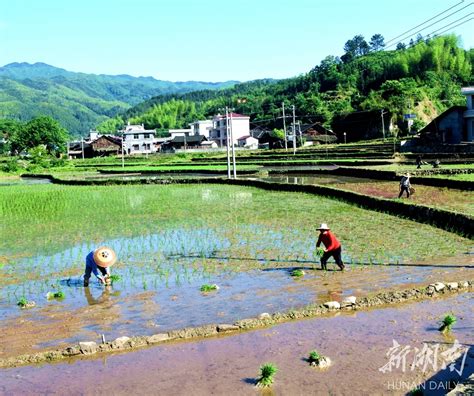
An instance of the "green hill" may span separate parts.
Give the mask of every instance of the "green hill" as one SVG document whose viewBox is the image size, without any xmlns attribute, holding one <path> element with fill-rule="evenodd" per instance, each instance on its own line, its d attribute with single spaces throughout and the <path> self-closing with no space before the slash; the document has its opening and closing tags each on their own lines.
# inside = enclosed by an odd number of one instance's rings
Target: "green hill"
<svg viewBox="0 0 474 396">
<path fill-rule="evenodd" d="M 122 122 L 127 119 L 135 123 L 143 123 L 150 128 L 185 127 L 191 114 L 199 118 L 212 116 L 230 104 L 236 112 L 249 115 L 253 124 L 271 129 L 282 128 L 281 103 L 285 102 L 289 113 L 289 105 L 296 105 L 296 120 L 306 123 L 319 122 L 330 128 L 339 120 L 354 112 L 368 112 L 383 109 L 391 114 L 391 120 L 403 133 L 406 126 L 403 115 L 407 113 L 414 113 L 418 116 L 414 127 L 419 128 L 450 106 L 465 104 L 465 99 L 460 92 L 461 86 L 472 85 L 474 81 L 473 72 L 474 50 L 467 51 L 460 47 L 455 36 L 447 35 L 431 39 L 421 40 L 408 47 L 401 45 L 390 51 L 370 49 L 360 35 L 348 41 L 345 47 L 346 52 L 342 57 L 329 56 L 307 73 L 294 78 L 282 80 L 263 80 L 237 84 L 231 88 L 219 91 L 207 90 L 182 94 L 164 95 L 152 98 L 128 110 L 120 116 Z M 366 46 L 356 47 L 361 43 Z"/>
<path fill-rule="evenodd" d="M 234 85 L 233 81 L 221 83 L 211 83 L 195 81 L 181 82 L 173 82 L 157 80 L 151 77 L 134 77 L 127 75 L 100 75 L 72 72 L 42 63 L 13 63 L 0 68 L 0 117 L 27 120 L 39 115 L 48 115 L 56 119 L 73 134 L 79 135 L 84 134 L 106 119 L 124 111 L 134 105 L 157 95 L 172 94 L 181 94 L 195 90 L 216 90 Z"/>
</svg>

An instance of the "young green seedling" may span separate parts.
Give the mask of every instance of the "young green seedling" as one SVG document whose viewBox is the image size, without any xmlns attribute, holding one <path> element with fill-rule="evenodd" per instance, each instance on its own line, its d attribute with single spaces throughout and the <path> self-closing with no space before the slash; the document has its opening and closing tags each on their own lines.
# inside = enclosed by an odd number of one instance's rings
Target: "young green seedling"
<svg viewBox="0 0 474 396">
<path fill-rule="evenodd" d="M 56 292 L 49 292 L 46 294 L 47 300 L 55 298 L 57 299 L 61 299 L 65 297 L 65 293 L 62 291 L 60 290 Z"/>
<path fill-rule="evenodd" d="M 439 331 L 444 332 L 449 332 L 454 324 L 456 323 L 457 319 L 455 315 L 451 314 L 447 314 L 443 319 L 440 326 Z"/>
<path fill-rule="evenodd" d="M 325 369 L 329 367 L 332 363 L 330 358 L 326 356 L 324 356 L 317 351 L 315 350 L 314 350 L 309 353 L 309 356 L 307 360 L 310 364 L 311 366 L 315 366 L 321 369 Z"/>
<path fill-rule="evenodd" d="M 200 291 L 205 293 L 218 290 L 220 288 L 215 284 L 211 284 L 213 285 L 207 284 L 205 284 L 201 286 Z"/>
<path fill-rule="evenodd" d="M 292 277 L 301 277 L 305 275 L 305 272 L 303 270 L 299 269 L 296 269 L 292 271 L 291 274 Z"/>
<path fill-rule="evenodd" d="M 318 351 L 314 350 L 309 353 L 308 362 L 312 365 L 317 365 L 322 356 L 320 355 Z"/>
<path fill-rule="evenodd" d="M 272 385 L 274 381 L 274 376 L 278 370 L 277 366 L 275 364 L 271 363 L 265 363 L 267 364 L 263 364 L 260 368 L 260 376 L 258 380 L 257 381 L 257 386 L 262 387 L 268 387 Z"/>
<path fill-rule="evenodd" d="M 26 306 L 28 302 L 28 300 L 24 297 L 22 297 L 17 303 L 17 305 L 21 307 L 22 308 L 26 307 Z"/>
<path fill-rule="evenodd" d="M 28 300 L 24 297 L 22 297 L 17 303 L 18 306 L 23 309 L 27 308 L 31 308 L 35 306 L 37 304 L 33 301 L 30 301 Z"/>
<path fill-rule="evenodd" d="M 120 281 L 121 280 L 121 276 L 117 274 L 112 274 L 114 275 L 110 275 L 109 278 L 110 282 L 113 283 L 117 281 Z"/>
<path fill-rule="evenodd" d="M 317 249 L 316 247 L 316 256 L 321 257 L 324 253 L 324 249 L 322 247 L 318 247 Z"/>
</svg>

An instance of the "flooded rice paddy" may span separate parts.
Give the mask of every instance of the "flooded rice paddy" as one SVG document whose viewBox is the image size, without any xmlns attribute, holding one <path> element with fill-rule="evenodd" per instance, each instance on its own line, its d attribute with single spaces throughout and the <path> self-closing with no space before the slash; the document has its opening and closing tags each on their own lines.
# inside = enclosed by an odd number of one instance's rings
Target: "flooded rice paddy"
<svg viewBox="0 0 474 396">
<path fill-rule="evenodd" d="M 347 204 L 307 194 L 270 192 L 252 188 L 215 185 L 197 185 L 76 187 L 52 185 L 26 185 L 0 187 L 0 210 L 2 229 L 0 249 L 0 335 L 3 341 L 0 351 L 0 358 L 82 340 L 97 340 L 103 333 L 108 340 L 121 335 L 152 334 L 167 330 L 210 323 L 228 323 L 264 312 L 281 311 L 351 295 L 359 296 L 382 289 L 443 279 L 463 279 L 472 267 L 471 241 L 435 228 L 379 213 L 369 212 Z M 95 282 L 87 290 L 81 286 L 85 254 L 101 245 L 108 245 L 115 249 L 120 259 L 111 271 L 122 278 L 107 290 Z M 345 272 L 321 271 L 313 248 L 318 234 L 314 228 L 326 221 L 343 243 L 343 257 L 349 269 Z M 36 308 L 22 310 L 15 303 L 22 297 L 36 302 Z M 200 293 L 200 285 L 216 283 L 220 288 L 216 292 Z M 64 292 L 64 299 L 47 300 L 45 293 L 60 290 Z M 296 280 L 290 274 L 294 268 L 303 268 L 307 274 Z"/>
<path fill-rule="evenodd" d="M 348 312 L 335 316 L 305 320 L 278 325 L 271 328 L 202 341 L 169 343 L 139 351 L 103 357 L 42 366 L 5 369 L 0 372 L 0 393 L 7 395 L 51 394 L 110 394 L 119 395 L 131 393 L 193 395 L 226 394 L 253 395 L 257 394 L 276 395 L 380 394 L 405 395 L 417 387 L 423 387 L 431 395 L 443 395 L 457 383 L 471 373 L 474 364 L 473 343 L 474 315 L 471 292 L 441 300 L 433 300 L 396 307 L 362 312 Z M 274 384 L 270 390 L 260 391 L 254 388 L 260 365 L 267 362 L 273 362 L 278 368 Z M 311 350 L 317 350 L 332 360 L 333 365 L 324 371 L 310 366 L 306 360 Z M 440 319 L 448 312 L 453 312 L 459 319 L 450 335 L 444 335 L 437 330 Z M 391 350 L 396 342 L 400 347 Z"/>
<path fill-rule="evenodd" d="M 273 175 L 263 180 L 294 184 L 313 184 L 328 185 L 362 194 L 390 199 L 398 199 L 399 187 L 398 181 L 386 181 L 344 176 L 328 175 L 311 175 L 303 173 L 280 176 L 281 175 Z M 420 204 L 437 207 L 470 215 L 474 214 L 474 192 L 437 187 L 418 185 L 411 183 L 415 189 L 415 193 L 410 196 L 410 202 Z M 405 193 L 402 199 L 406 199 Z"/>
</svg>

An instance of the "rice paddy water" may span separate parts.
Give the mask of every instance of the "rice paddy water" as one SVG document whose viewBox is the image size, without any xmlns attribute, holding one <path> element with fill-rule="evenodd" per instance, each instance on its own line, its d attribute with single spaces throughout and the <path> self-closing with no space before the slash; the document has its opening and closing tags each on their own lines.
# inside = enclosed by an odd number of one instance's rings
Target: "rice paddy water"
<svg viewBox="0 0 474 396">
<path fill-rule="evenodd" d="M 48 320 L 59 312 L 78 312 L 79 317 L 84 308 L 112 301 L 118 308 L 105 324 L 92 318 L 84 319 L 83 328 L 64 339 L 77 340 L 86 335 L 106 333 L 108 337 L 120 334 L 140 334 L 219 321 L 228 322 L 266 312 L 275 312 L 352 294 L 361 294 L 399 284 L 421 282 L 438 274 L 453 274 L 462 267 L 457 260 L 448 265 L 438 265 L 444 257 L 469 252 L 471 241 L 435 228 L 379 213 L 365 211 L 345 203 L 307 194 L 265 191 L 253 188 L 217 185 L 195 185 L 74 187 L 42 184 L 0 187 L 0 213 L 2 228 L 0 243 L 0 316 L 4 327 L 13 326 L 20 317 L 26 320 Z M 89 290 L 82 287 L 85 254 L 101 245 L 111 246 L 117 253 L 118 261 L 111 270 L 122 278 L 106 289 L 93 281 Z M 319 271 L 319 259 L 315 250 L 316 226 L 327 221 L 343 244 L 343 258 L 350 269 L 345 273 Z M 36 307 L 29 310 L 19 310 L 15 303 L 23 297 L 37 302 Z M 220 287 L 215 293 L 202 294 L 199 289 L 203 283 L 216 284 Z M 64 299 L 46 299 L 47 292 L 64 292 Z M 291 270 L 305 269 L 305 277 L 291 277 Z"/>
</svg>

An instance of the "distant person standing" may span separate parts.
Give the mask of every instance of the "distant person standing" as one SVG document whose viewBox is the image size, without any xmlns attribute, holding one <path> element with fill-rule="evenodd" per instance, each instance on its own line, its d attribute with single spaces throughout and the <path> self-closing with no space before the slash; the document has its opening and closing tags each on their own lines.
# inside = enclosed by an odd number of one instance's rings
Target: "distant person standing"
<svg viewBox="0 0 474 396">
<path fill-rule="evenodd" d="M 399 198 L 401 198 L 404 192 L 406 191 L 407 197 L 408 199 L 410 196 L 410 190 L 411 186 L 410 181 L 410 173 L 406 173 L 401 179 L 400 184 L 400 191 L 398 197 Z"/>
<path fill-rule="evenodd" d="M 342 260 L 341 255 L 342 248 L 341 244 L 335 236 L 330 230 L 326 223 L 322 223 L 318 229 L 320 232 L 316 246 L 318 249 L 322 242 L 325 247 L 324 252 L 321 257 L 321 266 L 323 270 L 327 270 L 327 261 L 331 256 L 334 257 L 336 263 L 339 267 L 341 271 L 344 270 L 345 266 Z"/>
<path fill-rule="evenodd" d="M 421 155 L 418 155 L 416 159 L 416 161 L 417 169 L 421 169 L 422 162 L 422 158 Z"/>
</svg>

